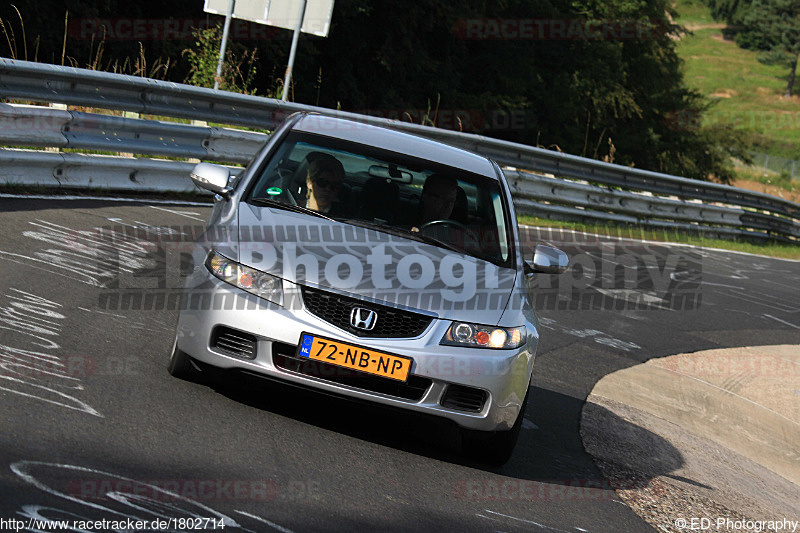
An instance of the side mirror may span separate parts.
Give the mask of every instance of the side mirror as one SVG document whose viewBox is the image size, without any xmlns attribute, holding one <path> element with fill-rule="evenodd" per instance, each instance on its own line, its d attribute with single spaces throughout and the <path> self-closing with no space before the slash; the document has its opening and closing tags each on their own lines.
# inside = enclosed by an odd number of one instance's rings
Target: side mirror
<svg viewBox="0 0 800 533">
<path fill-rule="evenodd" d="M 199 163 L 193 169 L 190 174 L 192 181 L 199 187 L 220 195 L 227 197 L 231 191 L 228 187 L 228 182 L 230 175 L 229 169 L 223 166 L 207 163 Z"/>
<path fill-rule="evenodd" d="M 536 245 L 533 258 L 532 269 L 534 273 L 563 274 L 569 267 L 569 256 L 564 252 L 557 248 L 545 245 Z"/>
</svg>

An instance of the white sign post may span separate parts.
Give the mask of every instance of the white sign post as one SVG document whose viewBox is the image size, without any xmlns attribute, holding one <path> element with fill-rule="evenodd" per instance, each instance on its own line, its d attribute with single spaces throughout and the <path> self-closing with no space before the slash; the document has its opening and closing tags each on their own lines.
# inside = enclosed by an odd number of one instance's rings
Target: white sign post
<svg viewBox="0 0 800 533">
<path fill-rule="evenodd" d="M 222 68 L 224 61 L 225 51 L 226 53 L 227 40 L 232 16 L 235 6 L 235 0 L 229 0 L 229 4 L 225 20 L 222 37 L 218 62 L 215 74 L 213 90 L 217 90 L 219 86 L 219 81 L 221 77 Z"/>
<path fill-rule="evenodd" d="M 292 72 L 300 31 L 327 38 L 335 0 L 205 0 L 204 12 L 226 16 L 214 88 L 217 89 L 223 63 L 231 17 L 247 20 L 258 23 L 294 30 L 289 60 L 285 75 L 282 101 L 286 101 L 291 82 Z"/>
<path fill-rule="evenodd" d="M 299 35 L 302 27 L 308 0 L 301 0 L 297 21 L 293 35 L 289 58 L 285 74 L 281 101 L 286 102 L 291 85 L 292 70 L 294 62 Z"/>
<path fill-rule="evenodd" d="M 258 23 L 266 24 L 266 18 L 270 0 L 205 0 L 204 11 L 210 13 L 226 16 L 220 48 L 220 53 L 215 76 L 214 90 L 218 89 L 222 70 L 227 43 L 230 25 L 232 17 L 248 20 Z"/>
</svg>

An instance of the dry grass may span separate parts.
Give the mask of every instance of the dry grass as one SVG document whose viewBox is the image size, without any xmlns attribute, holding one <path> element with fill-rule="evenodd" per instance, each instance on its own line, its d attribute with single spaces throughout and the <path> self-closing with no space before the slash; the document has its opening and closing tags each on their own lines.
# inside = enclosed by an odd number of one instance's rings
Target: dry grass
<svg viewBox="0 0 800 533">
<path fill-rule="evenodd" d="M 137 56 L 123 59 L 105 58 L 105 35 L 99 41 L 91 40 L 88 60 L 83 60 L 67 55 L 69 12 L 65 10 L 64 33 L 62 51 L 61 64 L 78 68 L 82 68 L 165 80 L 173 63 L 172 59 L 157 58 L 153 63 L 148 63 L 144 47 L 140 42 Z M 18 21 L 13 21 L 0 19 L 0 28 L 8 48 L 8 58 L 37 62 L 40 37 L 36 37 L 33 42 L 33 56 L 28 55 L 28 42 L 25 30 L 24 18 L 16 6 L 12 5 L 18 17 Z"/>
</svg>

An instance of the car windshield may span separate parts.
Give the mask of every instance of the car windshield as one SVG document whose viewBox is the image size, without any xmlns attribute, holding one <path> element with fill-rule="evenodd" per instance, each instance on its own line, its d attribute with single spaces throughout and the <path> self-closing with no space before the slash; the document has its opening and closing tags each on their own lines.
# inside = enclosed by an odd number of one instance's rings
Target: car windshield
<svg viewBox="0 0 800 533">
<path fill-rule="evenodd" d="M 501 266 L 513 266 L 509 220 L 498 180 L 492 178 L 402 154 L 316 134 L 292 132 L 260 170 L 246 198 L 247 203 L 299 210 L 307 209 L 309 213 L 425 242 L 461 253 L 465 253 Z"/>
</svg>

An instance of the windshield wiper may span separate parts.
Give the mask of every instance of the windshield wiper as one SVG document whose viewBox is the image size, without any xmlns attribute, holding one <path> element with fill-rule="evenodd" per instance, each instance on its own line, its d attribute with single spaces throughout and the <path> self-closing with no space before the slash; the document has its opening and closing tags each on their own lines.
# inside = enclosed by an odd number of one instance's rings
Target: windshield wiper
<svg viewBox="0 0 800 533">
<path fill-rule="evenodd" d="M 335 220 L 322 213 L 302 206 L 291 204 L 287 204 L 267 198 L 251 198 L 247 201 L 270 207 L 273 207 L 286 210 L 316 216 L 328 220 L 334 221 Z"/>
<path fill-rule="evenodd" d="M 374 229 L 393 235 L 405 237 L 408 232 L 396 227 L 360 219 L 344 218 L 339 218 L 337 218 L 338 221 L 357 226 L 372 229 Z"/>
<path fill-rule="evenodd" d="M 405 233 L 414 237 L 421 241 L 441 247 L 448 249 L 448 250 L 460 253 L 466 253 L 469 255 L 473 255 L 472 253 L 455 245 L 441 240 L 421 232 L 410 232 Z"/>
<path fill-rule="evenodd" d="M 411 239 L 444 248 L 459 253 L 470 253 L 454 245 L 419 232 L 414 232 L 393 226 L 371 222 L 359 219 L 338 219 L 341 221 L 350 224 L 362 227 L 375 229 L 389 234 Z"/>
</svg>

